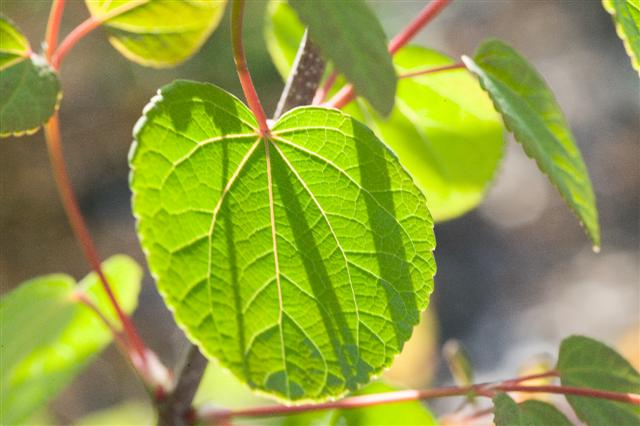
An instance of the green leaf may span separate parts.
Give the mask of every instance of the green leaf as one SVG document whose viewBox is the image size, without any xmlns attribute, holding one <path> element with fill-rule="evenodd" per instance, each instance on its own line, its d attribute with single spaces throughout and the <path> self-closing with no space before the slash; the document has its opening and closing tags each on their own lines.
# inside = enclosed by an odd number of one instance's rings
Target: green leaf
<svg viewBox="0 0 640 426">
<path fill-rule="evenodd" d="M 0 15 L 0 137 L 19 136 L 36 132 L 53 114 L 58 106 L 61 95 L 59 82 L 56 74 L 49 66 L 43 58 L 33 53 L 27 40 L 9 20 Z"/>
<path fill-rule="evenodd" d="M 438 425 L 437 420 L 424 404 L 419 401 L 408 401 L 400 403 L 385 404 L 367 407 L 342 410 L 325 410 L 289 416 L 283 420 L 282 426 L 309 426 L 313 425 L 322 426 L 386 426 L 390 425 L 399 426 L 413 426 L 417 425 L 426 426 Z M 366 395 L 397 391 L 398 389 L 381 382 L 374 382 L 349 396 Z"/>
<path fill-rule="evenodd" d="M 616 28 L 617 33 L 622 40 L 626 50 L 631 60 L 633 68 L 640 73 L 640 0 L 603 0 L 604 8 L 612 15 Z"/>
<path fill-rule="evenodd" d="M 1 357 L 0 392 L 0 424 L 13 424 L 21 422 L 66 386 L 81 370 L 93 356 L 102 350 L 111 340 L 111 333 L 94 312 L 76 301 L 73 294 L 82 290 L 108 318 L 114 318 L 113 310 L 95 274 L 90 274 L 76 286 L 72 277 L 57 274 L 37 278 L 24 283 L 3 297 L 0 303 L 0 333 L 3 341 Z M 130 313 L 135 309 L 140 288 L 141 269 L 133 260 L 124 256 L 115 256 L 103 263 L 103 268 L 124 310 Z"/>
<path fill-rule="evenodd" d="M 160 90 L 133 131 L 136 142 L 131 153 L 133 208 L 138 221 L 138 234 L 162 296 L 189 337 L 210 357 L 218 360 L 252 388 L 289 400 L 323 400 L 353 391 L 389 365 L 402 348 L 427 305 L 435 271 L 433 225 L 422 194 L 398 162 L 369 129 L 338 110 L 309 107 L 295 109 L 284 115 L 272 128 L 271 137 L 264 140 L 257 135 L 257 124 L 249 109 L 236 98 L 212 85 L 178 81 Z"/>
<path fill-rule="evenodd" d="M 394 68 L 387 47 L 386 36 L 376 16 L 362 0 L 334 1 L 289 0 L 289 4 L 295 10 L 301 21 L 308 26 L 311 40 L 317 44 L 325 56 L 333 62 L 335 66 L 353 85 L 357 93 L 367 99 L 378 112 L 385 116 L 389 114 L 393 106 L 397 83 Z"/>
<path fill-rule="evenodd" d="M 452 70 L 400 80 L 394 108 L 389 118 L 385 119 L 361 103 L 349 105 L 345 110 L 371 126 L 382 140 L 392 149 L 426 195 L 429 202 L 429 207 L 436 221 L 454 218 L 476 207 L 483 198 L 487 187 L 495 173 L 503 153 L 504 141 L 504 131 L 499 115 L 494 109 L 489 98 L 467 70 Z M 455 62 L 448 57 L 435 51 L 416 46 L 402 48 L 395 56 L 394 62 L 399 73 L 404 73 L 449 65 Z"/>
<path fill-rule="evenodd" d="M 286 2 L 274 0 L 271 0 L 268 5 L 265 16 L 265 28 L 264 35 L 268 51 L 276 68 L 285 81 L 286 80 L 296 56 L 299 44 L 304 34 L 305 28 L 299 21 L 295 12 Z"/>
<path fill-rule="evenodd" d="M 174 66 L 186 60 L 198 51 L 217 26 L 224 12 L 226 0 L 206 1 L 145 0 L 86 0 L 86 4 L 94 18 L 101 20 L 108 33 L 111 44 L 128 59 L 142 65 L 161 68 Z"/>
<path fill-rule="evenodd" d="M 504 130 L 500 116 L 494 109 L 490 99 L 467 70 L 456 70 L 399 80 L 394 107 L 389 118 L 382 117 L 362 102 L 353 103 L 345 108 L 346 112 L 369 125 L 376 133 L 396 154 L 428 198 L 430 211 L 436 221 L 454 218 L 477 206 L 484 196 L 487 187 L 495 173 L 502 155 Z M 292 66 L 304 28 L 287 3 L 272 1 L 268 9 L 265 36 L 270 55 L 284 79 Z M 415 46 L 402 48 L 394 57 L 394 63 L 398 73 L 403 73 L 449 65 L 455 62 L 437 51 Z"/>
<path fill-rule="evenodd" d="M 91 413 L 74 423 L 75 426 L 134 426 L 152 426 L 156 424 L 156 415 L 154 411 L 149 405 L 142 402 L 129 401 L 122 404 L 110 407 L 106 409 Z"/>
<path fill-rule="evenodd" d="M 443 347 L 443 356 L 455 383 L 459 386 L 471 386 L 474 382 L 474 374 L 473 367 L 468 354 L 461 342 L 454 340 L 448 340 Z"/>
<path fill-rule="evenodd" d="M 587 170 L 568 124 L 550 89 L 535 69 L 511 47 L 498 40 L 490 40 L 480 45 L 473 59 L 463 56 L 464 63 L 478 78 L 483 88 L 488 92 L 507 127 L 522 145 L 526 153 L 537 162 L 538 166 L 558 189 L 568 205 L 574 212 L 585 228 L 594 245 L 594 250 L 598 250 L 600 245 L 600 232 L 595 198 Z"/>
<path fill-rule="evenodd" d="M 518 404 L 510 397 L 506 394 L 500 393 L 493 398 L 494 407 L 494 421 L 497 426 L 570 426 L 573 424 L 557 408 L 550 404 L 541 401 L 531 400 Z"/>
<path fill-rule="evenodd" d="M 595 340 L 581 336 L 571 336 L 563 341 L 560 347 L 559 357 L 556 369 L 560 375 L 562 385 L 567 386 L 583 387 L 608 391 L 636 393 L 640 393 L 640 374 L 632 367 L 630 363 L 611 348 Z M 592 398 L 572 396 L 566 397 L 580 419 L 589 425 L 597 425 L 612 424 L 625 425 L 640 424 L 640 406 Z"/>
</svg>

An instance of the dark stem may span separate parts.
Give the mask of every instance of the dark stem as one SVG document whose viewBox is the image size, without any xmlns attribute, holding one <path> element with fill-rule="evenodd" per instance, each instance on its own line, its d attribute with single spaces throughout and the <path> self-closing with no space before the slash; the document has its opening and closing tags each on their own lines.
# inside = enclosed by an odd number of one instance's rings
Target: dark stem
<svg viewBox="0 0 640 426">
<path fill-rule="evenodd" d="M 325 63 L 320 54 L 319 50 L 311 41 L 308 37 L 308 32 L 306 30 L 299 46 L 296 58 L 282 94 L 279 101 L 273 118 L 277 119 L 285 112 L 296 107 L 311 104 L 317 90 L 325 69 Z"/>
<path fill-rule="evenodd" d="M 193 416 L 192 403 L 209 361 L 199 352 L 198 346 L 190 345 L 178 373 L 178 379 L 174 389 L 169 395 L 157 402 L 158 418 L 158 426 L 187 426 L 193 423 Z"/>
</svg>

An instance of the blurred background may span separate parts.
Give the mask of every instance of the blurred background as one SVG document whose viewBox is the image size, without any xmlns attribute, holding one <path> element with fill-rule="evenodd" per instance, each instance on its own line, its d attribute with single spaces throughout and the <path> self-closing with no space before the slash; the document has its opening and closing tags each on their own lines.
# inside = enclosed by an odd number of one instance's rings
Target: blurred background
<svg viewBox="0 0 640 426">
<path fill-rule="evenodd" d="M 538 354 L 556 355 L 559 342 L 570 334 L 587 334 L 619 348 L 638 367 L 640 358 L 640 84 L 607 13 L 598 0 L 524 0 L 484 1 L 456 0 L 414 40 L 455 57 L 472 53 L 483 38 L 500 37 L 524 54 L 546 78 L 571 123 L 595 187 L 603 235 L 602 252 L 594 255 L 586 235 L 554 189 L 514 142 L 509 140 L 505 159 L 487 198 L 477 210 L 457 219 L 436 225 L 438 273 L 431 320 L 424 321 L 390 373 L 395 383 L 408 386 L 448 385 L 452 380 L 439 354 L 442 343 L 451 338 L 462 340 L 475 366 L 477 380 L 513 377 Z M 101 29 L 84 39 L 68 57 L 61 72 L 64 97 L 60 114 L 65 153 L 75 191 L 103 257 L 118 253 L 128 253 L 144 265 L 131 214 L 127 159 L 132 127 L 157 88 L 179 77 L 212 82 L 242 97 L 230 53 L 227 18 L 199 53 L 183 65 L 167 70 L 147 69 L 127 61 L 111 47 Z M 88 269 L 70 231 L 50 171 L 43 136 L 41 132 L 28 137 L 0 142 L 0 280 L 2 294 L 35 275 L 64 271 L 80 279 Z M 114 348 L 110 348 L 50 405 L 49 419 L 58 424 L 70 424 L 88 413 L 131 399 L 145 401 L 144 391 Z M 187 346 L 147 274 L 135 320 L 145 340 L 170 366 L 175 364 Z M 245 41 L 250 69 L 266 110 L 272 112 L 283 85 L 267 54 L 262 33 L 266 1 L 250 1 L 247 8 Z M 35 46 L 43 39 L 50 1 L 1 0 L 0 11 L 14 20 Z M 425 5 L 423 1 L 378 0 L 372 2 L 390 38 Z M 250 397 L 223 372 L 213 371 L 208 396 L 224 404 L 253 403 Z M 62 35 L 89 16 L 82 0 L 67 1 Z M 433 407 L 437 412 L 448 409 L 441 402 Z"/>
</svg>

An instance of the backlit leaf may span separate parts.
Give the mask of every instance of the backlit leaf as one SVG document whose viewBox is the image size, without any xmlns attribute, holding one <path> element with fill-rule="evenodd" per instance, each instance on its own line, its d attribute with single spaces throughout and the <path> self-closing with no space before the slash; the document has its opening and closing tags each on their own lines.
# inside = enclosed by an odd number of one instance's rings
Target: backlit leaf
<svg viewBox="0 0 640 426">
<path fill-rule="evenodd" d="M 226 0 L 199 1 L 151 0 L 86 0 L 87 6 L 94 17 L 104 22 L 103 25 L 108 32 L 111 44 L 127 58 L 142 65 L 157 67 L 168 67 L 179 64 L 197 52 L 217 26 L 224 12 Z"/>
<path fill-rule="evenodd" d="M 595 251 L 600 247 L 600 232 L 595 198 L 587 170 L 568 124 L 549 87 L 535 69 L 511 47 L 498 40 L 490 40 L 480 45 L 473 59 L 463 56 L 464 63 L 478 78 L 483 88 L 488 92 L 507 127 L 522 145 L 526 153 L 537 162 L 538 166 L 558 189 L 568 205 L 580 220 L 593 243 Z"/>
<path fill-rule="evenodd" d="M 408 338 L 427 305 L 435 271 L 433 225 L 422 194 L 398 162 L 368 128 L 340 111 L 313 107 L 297 108 L 284 115 L 273 127 L 269 139 L 258 137 L 256 119 L 238 99 L 211 85 L 179 81 L 162 89 L 145 110 L 134 132 L 136 141 L 131 154 L 133 206 L 138 222 L 138 232 L 160 292 L 189 337 L 211 358 L 215 357 L 250 387 L 287 400 L 318 400 L 340 396 L 368 382 L 372 376 L 388 366 Z"/>
<path fill-rule="evenodd" d="M 0 15 L 0 137 L 15 136 L 34 133 L 42 124 L 46 123 L 56 110 L 61 96 L 59 82 L 56 74 L 49 66 L 43 58 L 33 53 L 27 40 L 11 22 Z"/>
<path fill-rule="evenodd" d="M 604 8 L 612 15 L 618 35 L 622 39 L 628 54 L 631 59 L 632 66 L 640 73 L 640 0 L 603 0 Z"/>
<path fill-rule="evenodd" d="M 640 393 L 640 374 L 632 367 L 630 363 L 611 348 L 602 343 L 587 337 L 579 336 L 571 336 L 563 341 L 560 348 L 559 357 L 556 369 L 560 375 L 562 385 L 580 387 L 619 392 Z M 626 425 L 635 425 L 640 424 L 640 406 L 598 399 L 573 396 L 566 397 L 580 419 L 590 426 L 603 425 L 607 424 Z"/>
<path fill-rule="evenodd" d="M 434 220 L 439 221 L 457 217 L 478 205 L 496 171 L 504 149 L 502 121 L 487 95 L 468 71 L 462 69 L 399 80 L 394 107 L 389 118 L 382 117 L 360 101 L 351 104 L 344 109 L 347 113 L 368 124 L 385 143 L 392 149 L 426 195 Z M 286 77 L 293 63 L 304 28 L 288 5 L 278 1 L 272 1 L 268 9 L 265 36 L 270 54 L 282 76 Z M 416 46 L 409 46 L 400 50 L 393 58 L 398 74 L 453 64 L 450 58 L 436 51 Z M 338 81 L 333 87 L 341 87 Z"/>
<path fill-rule="evenodd" d="M 518 404 L 510 397 L 506 394 L 500 393 L 493 398 L 494 406 L 494 421 L 496 426 L 572 426 L 572 423 L 554 406 L 545 402 L 533 400 L 528 400 L 522 403 Z"/>
<path fill-rule="evenodd" d="M 362 0 L 335 1 L 289 0 L 289 4 L 296 12 L 302 22 L 308 26 L 310 39 L 319 46 L 324 55 L 333 62 L 336 67 L 354 87 L 357 93 L 367 99 L 376 110 L 383 115 L 388 115 L 393 107 L 396 88 L 396 77 L 390 54 L 388 53 L 386 37 L 377 17 Z"/>
<path fill-rule="evenodd" d="M 0 424 L 15 424 L 21 422 L 65 387 L 87 364 L 92 357 L 103 349 L 112 339 L 111 333 L 95 313 L 74 299 L 74 294 L 82 290 L 106 316 L 113 319 L 115 314 L 95 274 L 90 274 L 76 286 L 74 278 L 64 275 L 50 275 L 34 279 L 24 283 L 3 297 L 0 302 L 0 333 L 2 337 L 0 387 Z M 141 270 L 133 260 L 124 256 L 115 256 L 103 263 L 105 273 L 124 310 L 129 313 L 135 309 L 140 288 Z"/>
</svg>

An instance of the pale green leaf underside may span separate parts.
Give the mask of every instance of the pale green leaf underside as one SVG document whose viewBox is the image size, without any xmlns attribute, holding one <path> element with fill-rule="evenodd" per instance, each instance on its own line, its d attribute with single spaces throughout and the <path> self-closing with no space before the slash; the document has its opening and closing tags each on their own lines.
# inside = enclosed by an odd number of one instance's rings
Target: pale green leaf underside
<svg viewBox="0 0 640 426">
<path fill-rule="evenodd" d="M 640 0 L 603 0 L 603 4 L 606 10 L 612 15 L 616 28 L 617 33 L 623 42 L 626 50 L 631 60 L 633 68 L 640 73 Z"/>
<path fill-rule="evenodd" d="M 436 222 L 456 217 L 479 205 L 503 154 L 503 125 L 488 96 L 479 86 L 477 81 L 464 69 L 407 79 L 399 79 L 394 107 L 389 117 L 382 117 L 361 101 L 351 104 L 344 109 L 347 113 L 368 124 L 376 133 L 398 156 L 402 164 L 414 178 L 427 197 L 430 211 Z M 277 69 L 286 80 L 305 29 L 288 5 L 279 1 L 271 1 L 267 11 L 265 34 L 268 50 Z M 416 46 L 409 46 L 400 50 L 393 59 L 398 74 L 454 63 L 450 58 L 436 51 Z"/>
<path fill-rule="evenodd" d="M 506 394 L 500 393 L 493 398 L 494 407 L 494 421 L 496 426 L 571 426 L 572 424 L 561 411 L 552 405 L 545 402 L 533 400 L 528 400 L 519 404 Z"/>
<path fill-rule="evenodd" d="M 29 43 L 14 25 L 4 17 L 0 16 L 0 137 L 15 136 L 34 133 L 44 123 L 51 117 L 57 108 L 61 96 L 59 82 L 56 74 L 48 65 L 43 58 L 31 53 Z"/>
<path fill-rule="evenodd" d="M 558 189 L 565 201 L 581 222 L 592 241 L 595 249 L 600 247 L 600 232 L 595 198 L 587 170 L 568 124 L 549 87 L 535 69 L 511 47 L 498 40 L 490 40 L 480 45 L 473 59 L 463 56 L 465 64 L 478 78 L 482 86 L 491 97 L 497 110 L 501 113 L 507 127 L 522 145 L 526 153 L 537 162 L 538 166 Z"/>
<path fill-rule="evenodd" d="M 352 83 L 357 93 L 369 101 L 376 110 L 383 115 L 388 115 L 393 107 L 397 83 L 395 72 L 387 46 L 386 36 L 376 16 L 362 0 L 336 1 L 289 0 L 289 4 L 296 12 L 301 21 L 308 26 L 310 39 L 317 44 L 326 58 L 331 60 L 336 68 Z"/>
<path fill-rule="evenodd" d="M 632 367 L 630 363 L 611 348 L 595 340 L 581 336 L 573 336 L 564 340 L 561 345 L 556 369 L 559 373 L 563 385 L 567 386 L 586 387 L 595 389 L 619 392 L 640 393 L 640 374 Z M 635 425 L 640 424 L 640 407 L 629 404 L 620 403 L 598 399 L 567 396 L 567 399 L 580 419 L 589 425 L 602 425 L 606 424 L 627 425 Z"/>
<path fill-rule="evenodd" d="M 0 359 L 0 424 L 13 424 L 20 423 L 60 391 L 77 375 L 93 356 L 102 350 L 111 341 L 112 335 L 95 313 L 72 299 L 75 291 L 83 291 L 108 318 L 115 320 L 113 310 L 95 274 L 90 274 L 76 286 L 74 278 L 64 275 L 50 275 L 27 281 L 3 297 L 0 303 L 0 334 L 2 338 L 2 351 Z M 103 263 L 103 268 L 124 310 L 130 314 L 135 309 L 140 288 L 141 269 L 133 260 L 125 256 L 114 256 Z"/>
<path fill-rule="evenodd" d="M 142 245 L 160 290 L 179 323 L 208 356 L 216 358 L 252 388 L 287 400 L 317 400 L 340 396 L 369 381 L 371 376 L 381 371 L 398 354 L 427 305 L 435 271 L 433 225 L 423 196 L 406 172 L 369 129 L 339 111 L 312 107 L 295 109 L 281 118 L 272 129 L 272 137 L 266 141 L 257 136 L 255 118 L 239 100 L 212 85 L 178 81 L 160 90 L 137 125 L 131 157 L 133 204 Z"/>
<path fill-rule="evenodd" d="M 105 21 L 104 26 L 109 33 L 109 39 L 113 46 L 127 58 L 142 65 L 157 67 L 168 67 L 177 65 L 195 54 L 217 26 L 224 12 L 226 0 L 199 1 L 195 0 L 182 1 L 168 0 L 86 0 L 87 6 L 94 17 Z"/>
</svg>

